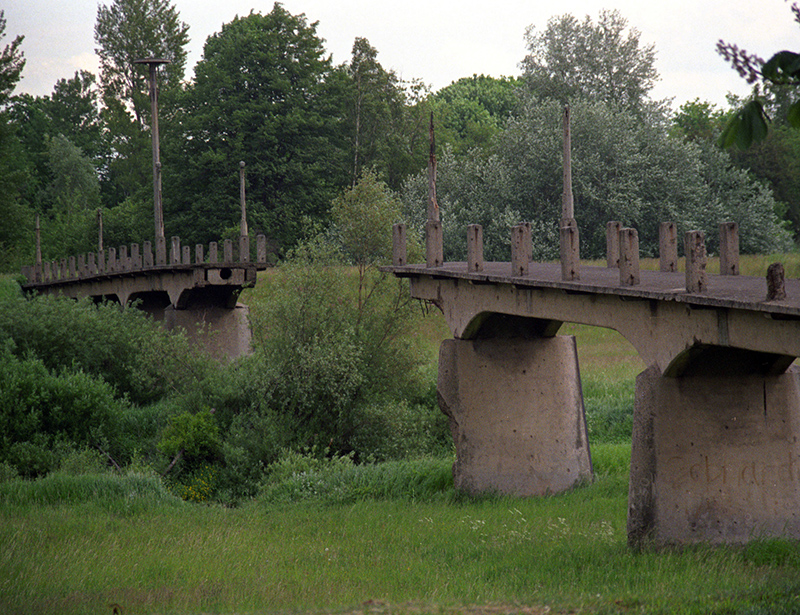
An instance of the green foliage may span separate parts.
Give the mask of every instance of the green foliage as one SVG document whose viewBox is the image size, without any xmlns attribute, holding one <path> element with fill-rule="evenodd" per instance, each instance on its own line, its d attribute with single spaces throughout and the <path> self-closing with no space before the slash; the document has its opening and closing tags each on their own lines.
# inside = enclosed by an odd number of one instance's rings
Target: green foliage
<svg viewBox="0 0 800 615">
<path fill-rule="evenodd" d="M 100 75 L 104 101 L 115 99 L 126 105 L 131 105 L 137 124 L 143 129 L 145 119 L 149 117 L 148 67 L 135 64 L 137 60 L 148 58 L 168 59 L 170 63 L 164 66 L 159 77 L 159 88 L 163 93 L 179 87 L 184 75 L 187 54 L 185 47 L 188 43 L 188 26 L 180 20 L 179 13 L 169 0 L 111 0 L 110 5 L 98 5 L 97 16 L 94 32 L 100 64 Z"/>
<path fill-rule="evenodd" d="M 764 140 L 769 132 L 769 107 L 775 107 L 789 126 L 800 129 L 800 101 L 797 94 L 800 83 L 800 54 L 785 50 L 776 53 L 766 61 L 739 48 L 735 45 L 719 41 L 717 51 L 748 83 L 756 85 L 753 93 L 753 97 L 732 114 L 718 142 L 721 147 L 729 148 L 734 145 L 743 150 Z M 795 22 L 800 23 L 800 6 L 794 2 L 791 7 Z M 766 96 L 760 96 L 760 86 L 765 90 Z"/>
<path fill-rule="evenodd" d="M 567 14 L 550 19 L 545 30 L 539 33 L 531 26 L 525 34 L 529 54 L 522 62 L 524 81 L 533 97 L 554 98 L 562 104 L 583 100 L 607 103 L 613 107 L 639 113 L 644 110 L 648 94 L 658 77 L 655 67 L 655 50 L 653 45 L 640 46 L 640 32 L 634 28 L 629 29 L 627 20 L 616 10 L 602 10 L 596 25 L 588 15 L 580 23 L 574 16 Z"/>
<path fill-rule="evenodd" d="M 0 109 L 6 104 L 11 96 L 16 85 L 20 79 L 25 64 L 24 55 L 20 48 L 25 36 L 18 35 L 13 41 L 5 46 L 0 54 Z M 4 39 L 7 23 L 3 10 L 0 10 L 0 40 Z"/>
<path fill-rule="evenodd" d="M 85 474 L 77 475 L 57 472 L 34 481 L 23 481 L 19 480 L 0 483 L 0 503 L 5 506 L 26 507 L 42 506 L 53 507 L 87 504 L 113 512 L 129 514 L 142 511 L 157 505 L 174 505 L 180 501 L 170 494 L 158 478 L 133 474 L 125 476 L 116 476 L 108 474 Z"/>
<path fill-rule="evenodd" d="M 329 504 L 339 504 L 368 499 L 404 499 L 418 501 L 453 498 L 452 459 L 445 458 L 387 462 L 375 465 L 354 465 L 349 457 L 320 458 L 313 454 L 286 453 L 270 467 L 270 473 L 258 496 L 258 502 L 263 505 L 284 505 L 291 502 L 314 501 Z"/>
<path fill-rule="evenodd" d="M 0 350 L 0 379 L 3 383 L 0 393 L 0 429 L 3 435 L 0 441 L 0 459 L 13 465 L 25 476 L 37 476 L 56 468 L 61 460 L 55 444 L 61 441 L 73 443 L 80 446 L 95 445 L 99 440 L 113 435 L 115 417 L 127 409 L 128 401 L 116 399 L 112 388 L 102 380 L 79 371 L 52 373 L 36 358 L 18 359 L 12 355 L 6 343 Z"/>
<path fill-rule="evenodd" d="M 450 146 L 457 155 L 465 154 L 474 147 L 486 148 L 490 145 L 494 136 L 501 131 L 518 104 L 518 94 L 519 80 L 515 78 L 497 78 L 481 75 L 475 75 L 455 81 L 431 96 L 431 104 L 435 117 L 437 142 L 445 147 Z"/>
<path fill-rule="evenodd" d="M 347 181 L 347 162 L 343 156 L 340 120 L 342 113 L 341 81 L 334 76 L 314 23 L 308 23 L 304 15 L 292 15 L 277 2 L 266 16 L 255 12 L 236 18 L 206 40 L 203 57 L 195 69 L 195 78 L 181 99 L 180 134 L 175 134 L 171 146 L 165 141 L 165 166 L 175 161 L 165 174 L 165 192 L 176 195 L 173 201 L 165 203 L 165 211 L 188 241 L 205 242 L 216 238 L 208 220 L 217 220 L 218 229 L 233 226 L 239 219 L 238 161 L 246 161 L 250 227 L 265 234 L 283 252 L 304 236 L 304 219 L 323 220 L 333 197 Z"/>
<path fill-rule="evenodd" d="M 751 175 L 770 187 L 778 204 L 787 210 L 782 216 L 790 222 L 796 239 L 800 234 L 800 132 L 785 125 L 774 126 L 765 140 L 745 150 L 733 149 L 729 151 L 732 161 L 737 167 L 747 170 Z"/>
<path fill-rule="evenodd" d="M 672 125 L 669 131 L 670 136 L 694 142 L 714 141 L 722 130 L 726 115 L 723 111 L 718 110 L 713 104 L 696 99 L 687 102 L 680 106 L 678 111 L 671 119 Z"/>
<path fill-rule="evenodd" d="M 44 296 L 27 299 L 18 291 L 0 296 L 0 340 L 12 340 L 11 350 L 16 357 L 34 357 L 51 372 L 63 369 L 77 370 L 102 378 L 120 395 L 127 395 L 133 403 L 150 403 L 170 394 L 191 391 L 212 367 L 211 360 L 192 349 L 183 335 L 166 331 L 143 312 L 133 309 L 121 310 L 117 304 L 105 303 L 94 305 L 88 300 L 77 302 L 67 299 Z"/>
<path fill-rule="evenodd" d="M 172 417 L 162 435 L 158 445 L 159 450 L 171 458 L 181 453 L 190 463 L 195 464 L 200 461 L 211 460 L 218 455 L 220 448 L 219 431 L 212 414 L 206 410 L 194 414 L 186 412 Z"/>
<path fill-rule="evenodd" d="M 661 125 L 644 122 L 634 114 L 623 112 L 606 104 L 577 102 L 572 105 L 572 164 L 573 190 L 583 258 L 602 258 L 605 254 L 605 230 L 607 221 L 614 220 L 638 229 L 642 256 L 657 255 L 659 222 L 676 221 L 680 231 L 699 229 L 706 231 L 708 250 L 715 252 L 719 223 L 730 220 L 740 223 L 741 250 L 749 253 L 787 249 L 790 238 L 777 219 L 775 201 L 768 192 L 741 171 L 732 167 L 726 154 L 706 144 L 696 144 L 668 138 Z M 485 257 L 492 260 L 509 260 L 510 227 L 524 220 L 533 224 L 534 259 L 556 259 L 559 245 L 557 232 L 562 190 L 561 150 L 563 137 L 562 108 L 558 101 L 529 99 L 500 135 L 492 152 L 457 159 L 446 152 L 439 162 L 437 190 L 445 236 L 445 260 L 466 260 L 466 224 L 483 224 Z M 427 180 L 422 174 L 407 184 L 403 198 L 419 229 L 424 222 Z"/>
<path fill-rule="evenodd" d="M 350 63 L 343 68 L 345 79 L 343 92 L 346 108 L 344 117 L 348 148 L 352 153 L 352 184 L 366 171 L 371 169 L 392 186 L 396 188 L 409 171 L 416 171 L 421 164 L 413 143 L 418 136 L 419 127 L 414 120 L 415 113 L 412 107 L 417 92 L 415 83 L 408 87 L 392 70 L 386 71 L 377 60 L 378 51 L 364 38 L 357 37 L 353 44 Z"/>
</svg>

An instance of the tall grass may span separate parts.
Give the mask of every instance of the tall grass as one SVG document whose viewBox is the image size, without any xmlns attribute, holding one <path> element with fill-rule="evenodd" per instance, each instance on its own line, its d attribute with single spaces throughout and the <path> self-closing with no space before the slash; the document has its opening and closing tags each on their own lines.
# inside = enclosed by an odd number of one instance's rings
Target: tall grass
<svg viewBox="0 0 800 615">
<path fill-rule="evenodd" d="M 134 515 L 111 514 L 101 507 L 0 504 L 0 613 L 65 613 L 110 612 L 109 605 L 118 604 L 124 613 L 233 613 L 340 612 L 431 613 L 544 612 L 545 607 L 563 613 L 792 613 L 800 608 L 800 558 L 795 545 L 778 540 L 744 548 L 697 547 L 657 552 L 634 552 L 627 547 L 625 535 L 627 451 L 623 445 L 599 445 L 596 450 L 597 479 L 591 484 L 557 496 L 522 499 L 502 497 L 435 497 L 438 487 L 417 498 L 393 497 L 394 472 L 376 473 L 368 481 L 383 488 L 346 502 L 310 498 L 296 503 L 256 502 L 238 509 L 193 505 L 174 506 L 155 501 Z"/>
</svg>

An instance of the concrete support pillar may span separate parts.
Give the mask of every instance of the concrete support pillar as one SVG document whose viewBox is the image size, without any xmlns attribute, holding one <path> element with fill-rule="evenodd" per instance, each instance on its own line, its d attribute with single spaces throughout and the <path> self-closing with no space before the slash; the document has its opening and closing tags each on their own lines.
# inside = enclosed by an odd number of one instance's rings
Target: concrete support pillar
<svg viewBox="0 0 800 615">
<path fill-rule="evenodd" d="M 453 469 L 456 488 L 472 494 L 489 493 L 529 496 L 560 492 L 592 478 L 592 472 L 575 342 L 570 335 L 534 339 L 502 338 L 471 340 L 449 339 L 441 344 L 439 358 L 438 397 L 441 410 L 449 417 L 457 458 Z"/>
<path fill-rule="evenodd" d="M 267 264 L 267 249 L 266 236 L 260 233 L 257 237 L 257 246 L 256 250 L 257 256 L 257 264 Z"/>
<path fill-rule="evenodd" d="M 629 497 L 628 530 L 629 542 L 634 545 L 650 542 L 661 544 L 705 542 L 718 543 L 742 543 L 757 537 L 778 537 L 800 539 L 800 374 L 793 368 L 780 376 L 730 375 L 699 375 L 674 378 L 663 377 L 655 365 L 637 377 Z"/>
<path fill-rule="evenodd" d="M 93 276 L 97 274 L 96 255 L 93 253 L 87 253 L 87 275 Z M 46 271 L 47 278 L 49 276 L 49 262 Z"/>
<path fill-rule="evenodd" d="M 202 244 L 196 244 L 195 249 L 195 264 L 202 264 L 204 261 L 204 248 Z"/>
<path fill-rule="evenodd" d="M 782 300 L 787 297 L 785 287 L 785 269 L 781 262 L 769 264 L 766 276 L 767 290 L 766 301 Z"/>
<path fill-rule="evenodd" d="M 393 251 L 392 262 L 394 266 L 403 266 L 407 264 L 407 228 L 405 224 L 399 223 L 393 225 Z"/>
<path fill-rule="evenodd" d="M 239 262 L 245 263 L 250 262 L 250 243 L 248 235 L 241 235 L 239 241 Z"/>
<path fill-rule="evenodd" d="M 106 269 L 107 272 L 112 273 L 118 271 L 116 248 L 111 247 L 108 251 L 108 259 Z"/>
<path fill-rule="evenodd" d="M 121 245 L 119 249 L 117 257 L 118 269 L 122 271 L 129 271 L 130 267 L 127 250 L 127 246 Z"/>
<path fill-rule="evenodd" d="M 737 222 L 727 222 L 719 225 L 720 241 L 720 275 L 739 275 L 739 231 Z"/>
<path fill-rule="evenodd" d="M 142 270 L 143 261 L 142 256 L 140 252 L 140 247 L 138 243 L 132 243 L 131 246 L 130 259 L 131 257 L 131 268 L 134 270 Z"/>
<path fill-rule="evenodd" d="M 518 276 L 527 275 L 529 270 L 529 265 L 531 258 L 532 248 L 531 227 L 529 223 L 521 223 L 511 229 L 511 244 L 512 276 Z"/>
<path fill-rule="evenodd" d="M 231 360 L 251 352 L 251 334 L 247 306 L 237 302 L 234 309 L 218 306 L 199 306 L 186 309 L 176 309 L 169 305 L 164 311 L 164 324 L 167 329 L 180 328 L 184 330 L 189 340 L 211 356 L 223 361 Z"/>
<path fill-rule="evenodd" d="M 170 260 L 169 258 L 170 265 L 176 265 L 180 264 L 181 260 L 181 251 L 180 238 L 176 236 L 172 236 L 171 241 Z"/>
<path fill-rule="evenodd" d="M 182 246 L 182 258 L 181 263 L 184 265 L 191 265 L 191 251 L 189 245 Z"/>
<path fill-rule="evenodd" d="M 706 272 L 707 256 L 705 247 L 704 234 L 702 231 L 688 231 L 685 236 L 685 251 L 686 265 L 685 269 L 686 289 L 688 293 L 701 293 L 707 291 L 707 281 Z"/>
<path fill-rule="evenodd" d="M 620 221 L 608 221 L 606 228 L 606 241 L 607 263 L 607 268 L 618 268 L 620 255 L 619 246 L 619 233 L 622 227 Z"/>
<path fill-rule="evenodd" d="M 70 275 L 68 264 L 68 260 L 65 258 L 61 258 L 61 270 L 60 279 L 64 280 L 69 279 Z"/>
<path fill-rule="evenodd" d="M 223 243 L 223 263 L 232 263 L 234 259 L 233 258 L 233 248 L 231 239 L 226 239 Z"/>
<path fill-rule="evenodd" d="M 580 280 L 580 266 L 579 233 L 577 224 L 574 218 L 561 220 L 560 235 L 560 258 L 562 274 L 562 280 L 567 281 Z"/>
<path fill-rule="evenodd" d="M 677 225 L 673 222 L 662 222 L 659 226 L 659 259 L 661 272 L 676 272 L 678 268 L 677 237 Z"/>
<path fill-rule="evenodd" d="M 143 267 L 148 268 L 153 267 L 154 263 L 151 242 L 145 241 L 143 244 Z"/>
<path fill-rule="evenodd" d="M 51 262 L 47 261 L 43 263 L 43 280 L 46 282 L 52 281 L 53 279 L 51 271 Z"/>
<path fill-rule="evenodd" d="M 484 265 L 483 234 L 481 225 L 472 224 L 467 227 L 467 268 L 469 272 L 478 272 L 483 271 Z"/>
<path fill-rule="evenodd" d="M 80 278 L 86 277 L 86 258 L 84 254 L 79 254 L 76 259 L 76 269 L 77 277 Z M 38 281 L 42 281 L 40 278 Z"/>
<path fill-rule="evenodd" d="M 437 220 L 429 220 L 426 224 L 426 263 L 427 267 L 437 267 L 443 265 L 443 229 L 441 221 Z"/>
<path fill-rule="evenodd" d="M 624 228 L 619 231 L 619 241 L 620 255 L 619 259 L 620 283 L 623 286 L 631 286 L 638 285 L 640 281 L 639 242 L 637 230 L 632 228 Z"/>
<path fill-rule="evenodd" d="M 210 242 L 209 247 L 209 263 L 214 264 L 218 264 L 218 247 L 216 242 Z"/>
<path fill-rule="evenodd" d="M 156 239 L 155 249 L 156 255 L 156 265 L 166 265 L 167 261 L 166 240 L 164 236 L 158 236 Z"/>
</svg>

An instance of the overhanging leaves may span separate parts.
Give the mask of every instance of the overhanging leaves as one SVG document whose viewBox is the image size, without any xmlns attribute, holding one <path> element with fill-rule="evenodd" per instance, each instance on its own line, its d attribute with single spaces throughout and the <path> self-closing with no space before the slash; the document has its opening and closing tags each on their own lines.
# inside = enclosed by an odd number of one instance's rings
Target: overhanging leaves
<svg viewBox="0 0 800 615">
<path fill-rule="evenodd" d="M 721 147 L 728 148 L 735 145 L 741 149 L 747 149 L 751 144 L 760 142 L 767 136 L 769 119 L 766 114 L 760 101 L 753 99 L 732 116 L 720 137 L 719 143 Z"/>
</svg>

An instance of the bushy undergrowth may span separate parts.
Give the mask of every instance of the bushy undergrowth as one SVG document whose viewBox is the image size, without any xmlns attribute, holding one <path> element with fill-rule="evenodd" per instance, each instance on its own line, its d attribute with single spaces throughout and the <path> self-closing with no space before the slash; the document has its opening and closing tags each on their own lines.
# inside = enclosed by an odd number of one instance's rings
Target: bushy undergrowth
<svg viewBox="0 0 800 615">
<path fill-rule="evenodd" d="M 330 456 L 347 454 L 360 463 L 400 459 L 448 452 L 450 445 L 445 417 L 438 410 L 429 370 L 423 370 L 406 333 L 414 316 L 406 288 L 377 271 L 348 268 L 331 242 L 319 241 L 302 248 L 294 257 L 262 279 L 263 290 L 249 295 L 254 331 L 253 353 L 226 365 L 195 352 L 181 333 L 168 332 L 142 312 L 110 304 L 43 297 L 23 297 L 16 282 L 0 280 L 0 461 L 8 477 L 39 478 L 60 469 L 80 473 L 81 455 L 92 457 L 100 466 L 123 472 L 135 460 L 163 476 L 170 490 L 187 500 L 234 503 L 256 496 L 270 466 L 286 451 L 327 449 Z"/>
</svg>

